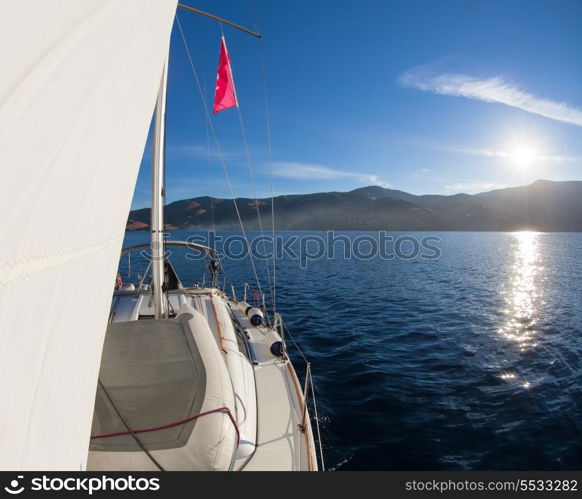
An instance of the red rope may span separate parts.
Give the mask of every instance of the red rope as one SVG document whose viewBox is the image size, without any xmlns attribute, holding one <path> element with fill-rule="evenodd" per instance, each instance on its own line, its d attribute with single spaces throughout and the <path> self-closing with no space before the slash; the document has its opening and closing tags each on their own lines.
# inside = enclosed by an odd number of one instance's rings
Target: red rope
<svg viewBox="0 0 582 499">
<path fill-rule="evenodd" d="M 227 407 L 219 407 L 221 408 L 214 409 L 200 413 L 178 421 L 162 425 L 128 431 L 130 430 L 108 433 L 91 435 L 90 439 L 95 439 L 106 438 L 125 435 L 151 432 L 170 428 L 184 424 L 203 416 L 215 413 L 222 412 L 227 414 L 235 429 L 237 436 L 237 448 L 240 443 L 240 431 L 236 422 L 229 408 Z"/>
</svg>

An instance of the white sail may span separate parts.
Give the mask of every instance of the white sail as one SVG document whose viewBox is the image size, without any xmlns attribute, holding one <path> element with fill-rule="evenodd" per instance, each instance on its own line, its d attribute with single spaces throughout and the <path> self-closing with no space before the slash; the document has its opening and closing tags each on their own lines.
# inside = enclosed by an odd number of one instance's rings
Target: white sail
<svg viewBox="0 0 582 499">
<path fill-rule="evenodd" d="M 101 352 L 127 214 L 169 45 L 176 0 L 28 0 L 24 2 L 3 2 L 0 20 L 0 172 L 0 338 L 0 469 L 85 469 Z"/>
</svg>

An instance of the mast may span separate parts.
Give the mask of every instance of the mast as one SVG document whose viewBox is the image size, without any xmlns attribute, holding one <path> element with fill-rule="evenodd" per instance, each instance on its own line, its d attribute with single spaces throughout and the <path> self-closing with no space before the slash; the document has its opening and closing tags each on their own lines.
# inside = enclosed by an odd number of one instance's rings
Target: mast
<svg viewBox="0 0 582 499">
<path fill-rule="evenodd" d="M 165 252 L 164 243 L 164 205 L 165 191 L 164 187 L 165 149 L 165 118 L 168 57 L 165 62 L 156 103 L 153 145 L 152 178 L 151 203 L 151 236 L 152 276 L 152 287 L 155 317 L 157 319 L 168 318 L 167 302 L 165 298 L 164 259 Z M 259 38 L 260 34 L 211 14 L 182 4 L 177 5 L 181 8 L 220 22 Z"/>
<path fill-rule="evenodd" d="M 155 109 L 155 119 L 153 145 L 151 204 L 151 239 L 152 261 L 152 283 L 155 318 L 159 319 L 167 317 L 167 309 L 164 294 L 165 283 L 164 278 L 164 257 L 165 253 L 164 244 L 164 199 L 165 195 L 164 186 L 165 148 L 165 119 L 166 103 L 167 69 L 168 61 L 165 61 Z"/>
</svg>

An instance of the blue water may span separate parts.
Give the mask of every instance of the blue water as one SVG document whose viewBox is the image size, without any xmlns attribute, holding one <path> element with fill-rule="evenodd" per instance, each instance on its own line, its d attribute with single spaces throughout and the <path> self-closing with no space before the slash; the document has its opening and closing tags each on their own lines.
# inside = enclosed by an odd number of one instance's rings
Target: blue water
<svg viewBox="0 0 582 499">
<path fill-rule="evenodd" d="M 302 269 L 299 261 L 287 257 L 277 262 L 277 308 L 313 364 L 327 468 L 339 470 L 475 470 L 582 469 L 582 262 L 582 234 L 480 233 L 436 233 L 440 255 L 437 259 L 343 259 L 341 254 L 332 259 L 323 258 Z M 243 281 L 254 282 L 250 262 L 223 261 L 225 269 L 240 298 Z M 179 250 L 171 258 L 187 285 L 200 280 L 202 264 L 185 259 Z M 126 244 L 147 240 L 147 233 L 128 233 Z M 263 262 L 257 262 L 259 276 L 265 286 L 267 279 Z M 190 233 L 172 233 L 172 239 L 183 239 Z M 299 357 L 294 356 L 298 370 L 303 368 Z M 352 239 L 363 233 L 345 233 Z M 409 234 L 419 238 L 428 234 Z"/>
</svg>

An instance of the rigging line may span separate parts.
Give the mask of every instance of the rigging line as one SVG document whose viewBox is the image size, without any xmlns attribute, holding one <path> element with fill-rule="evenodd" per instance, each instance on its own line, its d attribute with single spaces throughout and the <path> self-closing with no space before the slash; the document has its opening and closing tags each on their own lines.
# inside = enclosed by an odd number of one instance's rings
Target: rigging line
<svg viewBox="0 0 582 499">
<path fill-rule="evenodd" d="M 227 185 L 229 189 L 244 239 L 246 243 L 252 268 L 258 288 L 262 290 L 256 268 L 250 245 L 244 226 L 240 212 L 234 193 L 220 144 L 209 113 L 207 103 L 190 53 L 182 27 L 178 16 L 176 13 L 176 19 L 189 61 L 195 78 L 207 120 L 214 139 L 216 149 L 218 153 L 220 162 L 223 168 Z"/>
<path fill-rule="evenodd" d="M 318 414 L 316 398 L 313 379 L 312 373 L 309 373 L 309 377 L 311 393 L 311 398 L 314 410 L 315 421 L 318 440 L 319 453 L 322 469 L 323 472 L 325 469 L 322 444 L 320 427 L 319 422 L 320 422 Z M 287 325 L 282 321 L 282 325 L 287 334 L 290 339 L 307 366 L 311 365 L 310 364 L 306 356 L 299 346 Z M 307 403 L 307 400 L 304 402 Z M 306 372 L 306 376 L 308 375 Z"/>
<path fill-rule="evenodd" d="M 274 202 L 272 175 L 272 153 L 271 142 L 270 119 L 270 112 L 268 102 L 268 96 L 266 72 L 266 66 L 264 52 L 264 48 L 261 37 L 259 44 L 259 48 L 264 94 L 266 129 L 267 140 L 269 180 L 271 199 L 271 213 L 272 235 L 272 253 L 273 257 L 272 270 L 273 277 L 272 283 L 269 275 L 269 282 L 271 291 L 272 311 L 273 317 L 276 312 L 276 250 L 275 227 Z M 254 29 L 258 32 L 259 19 L 259 15 L 256 4 L 253 0 L 251 0 L 251 6 L 246 0 L 242 0 L 244 5 L 249 14 Z M 268 265 L 266 260 L 265 262 L 268 270 Z"/>
<path fill-rule="evenodd" d="M 264 95 L 266 132 L 267 140 L 268 161 L 269 181 L 271 200 L 271 214 L 272 236 L 272 253 L 273 257 L 272 270 L 273 276 L 271 288 L 272 308 L 273 317 L 276 312 L 276 250 L 275 227 L 274 200 L 272 174 L 272 150 L 271 143 L 270 114 L 268 96 L 266 72 L 266 67 L 264 49 L 261 38 L 259 45 L 259 49 Z M 247 0 L 243 0 L 243 3 L 250 16 L 254 29 L 258 31 L 259 20 L 259 16 L 255 1 L 251 0 L 252 9 Z"/>
<path fill-rule="evenodd" d="M 272 253 L 273 257 L 272 262 L 272 311 L 273 317 L 276 312 L 276 250 L 275 227 L 275 219 L 274 196 L 273 184 L 272 157 L 271 131 L 270 126 L 270 114 L 267 83 L 264 47 L 261 39 L 259 42 L 259 49 L 264 93 L 265 113 L 267 144 L 268 162 L 269 182 L 271 198 L 271 217 L 272 239 Z"/>
<path fill-rule="evenodd" d="M 207 157 L 209 176 L 212 180 L 212 170 L 213 172 L 211 154 L 210 136 L 209 123 L 207 119 L 205 119 L 206 130 L 207 136 Z M 212 231 L 215 235 L 216 229 L 214 211 L 214 198 L 210 196 L 211 219 L 212 221 Z M 223 268 L 221 257 L 221 253 L 217 252 L 216 256 L 222 270 Z M 208 88 L 205 83 L 204 86 L 207 94 Z M 226 281 L 226 274 L 223 269 L 223 272 Z"/>
<path fill-rule="evenodd" d="M 244 124 L 240 103 L 236 95 L 236 88 L 235 90 L 235 99 L 237 112 L 239 120 L 246 158 L 249 171 L 250 177 L 255 203 L 260 232 L 262 237 L 263 250 L 265 250 L 264 234 L 261 217 L 259 206 L 255 179 L 253 170 L 253 166 L 249 149 L 246 131 Z M 271 281 L 270 271 L 268 261 L 265 259 L 265 264 L 268 282 L 269 290 L 272 296 L 273 291 Z M 223 40 L 225 39 L 223 24 L 219 23 L 221 32 L 221 36 Z"/>
<path fill-rule="evenodd" d="M 115 411 L 123 424 L 126 428 L 129 433 L 134 439 L 138 445 L 142 450 L 160 471 L 166 471 L 147 449 L 145 446 L 133 431 L 125 419 L 122 415 L 117 406 L 111 397 L 108 391 L 105 387 L 100 379 L 98 379 L 98 383 L 101 388 Z"/>
<path fill-rule="evenodd" d="M 266 248 L 264 238 L 264 233 L 258 199 L 252 161 L 248 145 L 248 141 L 240 107 L 241 106 L 237 106 L 238 115 L 241 129 L 241 135 L 242 135 L 249 173 L 251 181 L 257 214 L 259 229 L 262 237 L 261 239 L 264 252 Z M 265 258 L 265 264 L 269 288 L 272 298 L 273 294 L 273 291 L 268 260 Z"/>
<path fill-rule="evenodd" d="M 212 164 L 211 157 L 210 136 L 210 132 L 208 122 L 205 118 L 206 131 L 207 135 L 207 155 L 208 167 L 210 178 L 212 178 Z M 213 232 L 216 232 L 215 220 L 214 215 L 214 201 L 212 196 L 210 196 L 211 219 L 212 223 L 212 228 Z M 220 261 L 220 254 L 219 259 Z"/>
<path fill-rule="evenodd" d="M 283 327 L 287 334 L 287 335 L 290 339 L 305 363 L 309 365 L 309 362 L 306 356 L 296 341 L 287 325 L 283 322 Z"/>
<path fill-rule="evenodd" d="M 258 32 L 258 13 L 257 11 L 255 2 L 252 2 L 252 10 L 247 0 L 243 0 L 244 8 L 248 11 L 251 22 L 253 26 L 253 29 Z"/>
<path fill-rule="evenodd" d="M 319 455 L 321 463 L 321 471 L 325 471 L 325 466 L 323 454 L 323 450 L 321 436 L 318 412 L 315 392 L 312 373 L 311 372 L 309 377 L 311 388 L 311 396 L 315 419 L 317 435 L 318 439 Z"/>
<path fill-rule="evenodd" d="M 211 176 L 212 178 L 212 168 L 210 154 L 210 133 L 208 129 L 208 124 L 206 124 L 207 128 L 207 139 L 208 161 L 208 168 Z M 214 213 L 214 200 L 212 196 L 210 196 L 211 219 L 212 229 L 213 232 L 216 232 L 216 229 Z"/>
<path fill-rule="evenodd" d="M 313 379 L 312 373 L 310 373 L 309 377 L 311 393 L 311 398 L 314 410 L 314 412 L 318 442 L 319 453 L 322 469 L 322 471 L 325 471 L 325 465 L 324 461 L 320 427 L 320 421 L 318 413 L 316 398 Z M 290 330 L 284 322 L 282 322 L 282 325 L 287 334 L 290 339 L 307 366 L 311 365 L 310 364 L 306 356 L 297 343 Z M 304 402 L 307 403 L 307 400 Z"/>
</svg>

